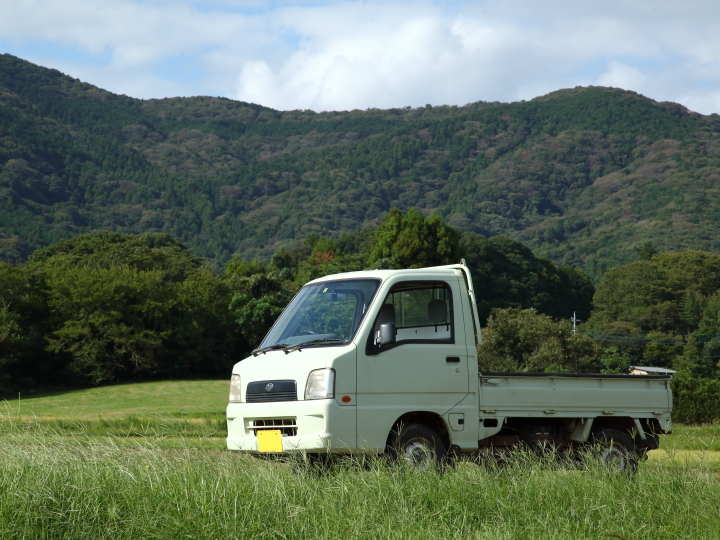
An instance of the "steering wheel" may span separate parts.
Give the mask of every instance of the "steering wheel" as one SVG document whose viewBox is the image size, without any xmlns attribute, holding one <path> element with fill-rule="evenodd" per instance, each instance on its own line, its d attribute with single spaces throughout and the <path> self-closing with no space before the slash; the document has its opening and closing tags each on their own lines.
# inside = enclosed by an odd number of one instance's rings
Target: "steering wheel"
<svg viewBox="0 0 720 540">
<path fill-rule="evenodd" d="M 297 335 L 315 335 L 315 333 L 313 331 L 309 330 L 305 330 L 301 332 Z"/>
</svg>

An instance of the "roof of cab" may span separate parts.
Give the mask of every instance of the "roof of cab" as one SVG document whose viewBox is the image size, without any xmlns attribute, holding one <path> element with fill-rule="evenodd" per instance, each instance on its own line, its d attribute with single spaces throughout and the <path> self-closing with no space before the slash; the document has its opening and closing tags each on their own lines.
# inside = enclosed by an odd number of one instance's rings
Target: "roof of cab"
<svg viewBox="0 0 720 540">
<path fill-rule="evenodd" d="M 367 270 L 335 274 L 324 276 L 308 282 L 308 284 L 329 281 L 345 279 L 379 279 L 383 281 L 393 276 L 400 275 L 406 275 L 411 276 L 417 274 L 434 274 L 440 276 L 444 275 L 446 276 L 459 275 L 460 269 L 437 267 L 427 267 L 429 268 L 409 269 L 383 270 Z"/>
</svg>

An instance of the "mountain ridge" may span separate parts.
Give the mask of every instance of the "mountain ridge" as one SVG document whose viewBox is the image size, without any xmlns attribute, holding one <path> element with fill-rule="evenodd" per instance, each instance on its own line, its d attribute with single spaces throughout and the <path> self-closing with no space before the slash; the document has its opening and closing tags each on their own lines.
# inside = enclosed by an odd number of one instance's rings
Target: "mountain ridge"
<svg viewBox="0 0 720 540">
<path fill-rule="evenodd" d="M 246 258 L 266 258 L 279 248 L 313 233 L 335 236 L 376 225 L 391 207 L 418 207 L 425 215 L 437 211 L 456 228 L 489 236 L 504 234 L 525 243 L 539 255 L 581 268 L 597 279 L 606 268 L 632 260 L 643 242 L 651 241 L 659 250 L 720 249 L 715 232 L 720 221 L 717 185 L 720 178 L 720 116 L 694 113 L 677 104 L 657 102 L 630 91 L 598 87 L 563 89 L 529 101 L 361 111 L 281 111 L 224 98 L 202 97 L 142 100 L 117 95 L 9 55 L 1 55 L 0 70 L 0 258 L 18 263 L 35 249 L 88 231 L 167 232 L 184 242 L 197 254 L 223 263 L 236 253 Z"/>
</svg>

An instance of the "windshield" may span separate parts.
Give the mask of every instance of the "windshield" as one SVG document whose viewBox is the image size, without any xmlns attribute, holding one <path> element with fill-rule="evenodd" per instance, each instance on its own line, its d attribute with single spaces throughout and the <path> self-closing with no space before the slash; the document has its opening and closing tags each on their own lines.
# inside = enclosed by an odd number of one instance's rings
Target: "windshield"
<svg viewBox="0 0 720 540">
<path fill-rule="evenodd" d="M 380 284 L 379 280 L 359 279 L 353 280 L 331 281 L 307 285 L 298 293 L 282 314 L 262 343 L 259 348 L 264 348 L 279 344 L 290 345 L 315 341 L 320 344 L 341 344 L 349 342 L 353 337 L 363 318 L 372 299 Z"/>
</svg>

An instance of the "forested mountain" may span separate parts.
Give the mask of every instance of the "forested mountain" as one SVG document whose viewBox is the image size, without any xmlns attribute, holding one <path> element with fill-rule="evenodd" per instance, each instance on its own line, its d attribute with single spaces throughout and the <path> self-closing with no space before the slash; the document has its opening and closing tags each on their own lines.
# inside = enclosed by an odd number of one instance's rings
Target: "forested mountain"
<svg viewBox="0 0 720 540">
<path fill-rule="evenodd" d="M 527 102 L 338 112 L 280 111 L 227 99 L 206 97 L 139 100 L 111 93 L 9 55 L 0 55 L 0 259 L 12 262 L 24 261 L 32 250 L 86 232 L 167 233 L 187 244 L 194 254 L 224 262 L 237 253 L 243 258 L 266 258 L 283 246 L 314 233 L 336 237 L 354 230 L 376 226 L 393 205 L 404 211 L 415 206 L 428 216 L 435 211 L 456 228 L 487 236 L 508 235 L 559 264 L 581 267 L 597 280 L 606 268 L 636 259 L 640 246 L 649 239 L 660 252 L 688 249 L 719 250 L 720 117 L 695 114 L 676 104 L 655 102 L 632 92 L 595 87 L 564 90 Z"/>
</svg>

